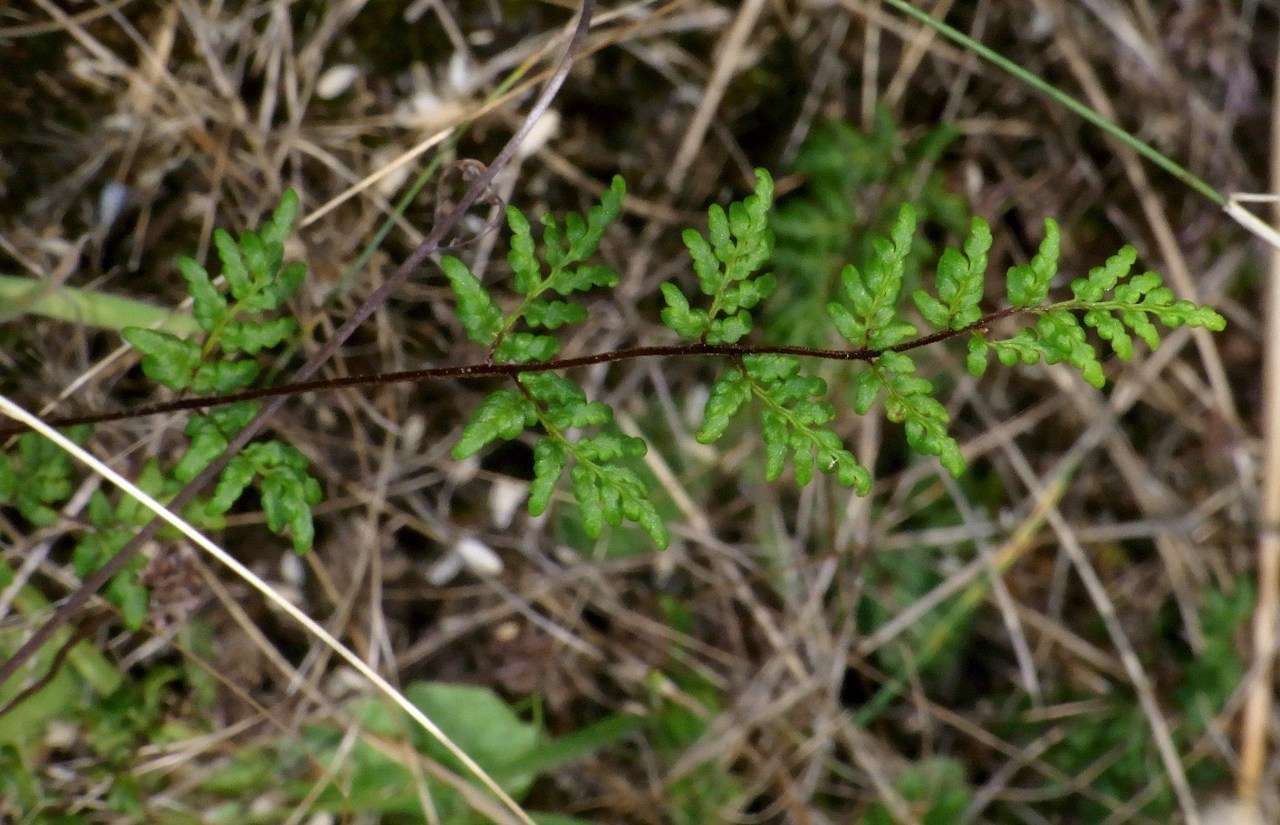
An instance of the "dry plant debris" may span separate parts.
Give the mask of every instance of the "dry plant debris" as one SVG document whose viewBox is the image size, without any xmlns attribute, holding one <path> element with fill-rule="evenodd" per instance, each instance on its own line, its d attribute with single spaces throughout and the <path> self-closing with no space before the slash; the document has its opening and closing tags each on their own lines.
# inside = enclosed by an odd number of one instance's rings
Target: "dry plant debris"
<svg viewBox="0 0 1280 825">
<path fill-rule="evenodd" d="M 1177 330 L 1127 363 L 1103 357 L 1110 387 L 1099 393 L 1063 366 L 968 376 L 964 346 L 919 351 L 968 472 L 958 478 L 910 454 L 900 429 L 877 416 L 838 415 L 829 426 L 874 481 L 864 499 L 819 472 L 806 487 L 766 485 L 761 446 L 746 438 L 714 452 L 697 440 L 714 377 L 703 361 L 626 361 L 576 372 L 588 398 L 611 405 L 619 432 L 650 445 L 634 465 L 672 539 L 660 553 L 640 530 L 590 532 L 562 489 L 542 517 L 525 513 L 539 455 L 531 433 L 467 458 L 450 455 L 472 412 L 499 385 L 466 380 L 392 384 L 297 396 L 270 420 L 271 437 L 295 447 L 326 495 L 314 512 L 314 551 L 298 558 L 272 531 L 285 525 L 256 493 L 223 514 L 222 544 L 394 682 L 543 823 L 807 823 L 1274 822 L 1280 810 L 1276 714 L 1242 729 L 1242 707 L 1273 688 L 1247 640 L 1277 594 L 1256 589 L 1264 472 L 1275 478 L 1274 384 L 1262 384 L 1268 252 L 1208 203 L 1061 109 L 878 2 L 668 0 L 603 4 L 552 109 L 450 240 L 478 283 L 503 290 L 512 284 L 502 204 L 533 214 L 586 212 L 621 174 L 628 189 L 596 255 L 618 275 L 615 290 L 583 294 L 586 318 L 559 331 L 561 353 L 574 356 L 671 340 L 659 321 L 671 280 L 696 293 L 681 228 L 705 225 L 705 206 L 748 196 L 757 166 L 775 170 L 773 294 L 756 316 L 769 342 L 837 348 L 824 308 L 841 297 L 841 267 L 865 258 L 910 201 L 921 229 L 901 257 L 903 311 L 948 326 L 956 308 L 928 293 L 941 250 L 965 246 L 974 216 L 990 224 L 989 272 L 1033 262 L 1047 216 L 1059 222 L 1061 287 L 1127 244 L 1182 297 L 1219 307 L 1229 326 L 1215 336 Z M 216 232 L 261 226 L 288 188 L 300 193 L 300 226 L 281 254 L 310 268 L 288 304 L 298 335 L 262 363 L 265 381 L 283 380 L 391 276 L 478 172 L 457 159 L 490 160 L 510 136 L 562 50 L 572 2 L 184 2 L 31 0 L 0 7 L 0 393 L 52 417 L 164 401 L 118 328 L 192 322 L 180 253 L 218 273 Z M 337 660 L 246 589 L 164 537 L 144 548 L 151 609 L 106 592 L 0 693 L 0 706 L 36 685 L 0 722 L 0 820 L 23 822 L 514 822 L 443 750 L 412 731 Z M 1268 192 L 1278 20 L 1275 3 L 941 2 L 917 4 L 1115 119 L 1225 192 Z M 75 552 L 107 491 L 92 479 L 0 508 L 0 654 L 9 655 L 79 583 Z M 325 365 L 319 378 L 465 363 L 451 285 L 430 266 L 396 292 Z M 97 426 L 90 447 L 129 478 L 175 459 L 192 417 L 174 413 Z M 859 403 L 854 370 L 829 362 L 814 368 L 841 409 Z M 62 458 L 31 447 L 28 461 L 58 487 Z M 85 295 L 123 302 L 76 317 Z"/>
</svg>

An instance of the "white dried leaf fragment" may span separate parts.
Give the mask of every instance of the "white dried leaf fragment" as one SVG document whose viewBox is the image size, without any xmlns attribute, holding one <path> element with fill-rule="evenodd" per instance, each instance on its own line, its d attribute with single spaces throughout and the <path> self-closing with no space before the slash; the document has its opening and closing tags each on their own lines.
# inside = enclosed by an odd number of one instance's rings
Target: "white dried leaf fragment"
<svg viewBox="0 0 1280 825">
<path fill-rule="evenodd" d="M 455 94 L 462 95 L 470 94 L 475 85 L 476 79 L 473 67 L 464 52 L 456 51 L 451 56 L 445 71 L 445 83 Z"/>
<path fill-rule="evenodd" d="M 468 569 L 474 574 L 481 577 L 492 577 L 500 574 L 503 570 L 503 564 L 501 559 L 488 545 L 473 537 L 464 537 L 455 544 L 454 551 Z"/>
<path fill-rule="evenodd" d="M 1204 825 L 1267 825 L 1258 809 L 1254 806 L 1243 802 L 1232 800 L 1220 800 L 1208 806 L 1201 814 L 1201 820 Z"/>
<path fill-rule="evenodd" d="M 401 426 L 400 434 L 401 447 L 407 454 L 416 452 L 425 433 L 425 418 L 419 414 L 410 414 Z"/>
<path fill-rule="evenodd" d="M 129 187 L 118 181 L 108 181 L 100 192 L 98 203 L 98 216 L 99 228 L 105 231 L 111 228 L 127 205 L 130 193 Z"/>
<path fill-rule="evenodd" d="M 432 564 L 426 575 L 427 580 L 433 587 L 442 587 L 454 579 L 461 570 L 463 563 L 459 555 L 455 552 L 449 552 Z"/>
<path fill-rule="evenodd" d="M 291 553 L 281 554 L 279 565 L 282 580 L 293 588 L 300 588 L 304 585 L 305 572 L 301 559 L 297 554 Z"/>
<path fill-rule="evenodd" d="M 539 151 L 554 137 L 558 134 L 561 120 L 560 114 L 555 109 L 549 109 L 543 115 L 533 126 L 524 140 L 517 149 L 517 155 L 521 157 L 528 157 Z"/>
<path fill-rule="evenodd" d="M 360 69 L 352 64 L 337 64 L 324 71 L 316 82 L 315 93 L 321 100 L 332 100 L 346 93 L 360 75 Z"/>
<path fill-rule="evenodd" d="M 528 490 L 527 483 L 504 477 L 495 481 L 490 488 L 489 502 L 492 522 L 498 529 L 506 529 L 511 525 L 517 508 L 525 500 Z"/>
</svg>

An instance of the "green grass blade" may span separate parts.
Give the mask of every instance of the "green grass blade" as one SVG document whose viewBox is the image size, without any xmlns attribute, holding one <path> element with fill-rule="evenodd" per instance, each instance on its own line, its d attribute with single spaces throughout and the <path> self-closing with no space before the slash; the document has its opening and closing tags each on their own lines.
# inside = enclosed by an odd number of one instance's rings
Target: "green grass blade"
<svg viewBox="0 0 1280 825">
<path fill-rule="evenodd" d="M 117 330 L 131 326 L 156 329 L 184 337 L 198 332 L 199 328 L 191 315 L 116 295 L 66 286 L 49 286 L 29 278 L 0 275 L 0 323 L 28 314 L 105 329 Z"/>
<path fill-rule="evenodd" d="M 964 33 L 919 9 L 906 0 L 883 0 L 886 4 L 911 17 L 1007 72 L 1125 144 L 1220 207 L 1227 206 L 1227 199 L 1207 182 L 1122 127 L 1079 100 Z"/>
</svg>

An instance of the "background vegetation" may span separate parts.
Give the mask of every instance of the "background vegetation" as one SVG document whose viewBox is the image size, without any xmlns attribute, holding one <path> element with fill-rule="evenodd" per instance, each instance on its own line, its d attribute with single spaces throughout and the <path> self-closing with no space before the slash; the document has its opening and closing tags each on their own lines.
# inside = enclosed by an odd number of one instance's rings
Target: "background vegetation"
<svg viewBox="0 0 1280 825">
<path fill-rule="evenodd" d="M 875 2 L 607 2 L 553 108 L 494 187 L 528 214 L 585 212 L 621 173 L 629 192 L 597 255 L 621 276 L 613 292 L 586 295 L 589 317 L 562 338 L 566 355 L 672 340 L 659 321 L 664 281 L 694 284 L 680 230 L 705 224 L 705 206 L 749 193 L 757 165 L 775 171 L 775 291 L 757 331 L 774 342 L 842 347 L 823 316 L 845 262 L 861 262 L 909 201 L 923 230 L 907 258 L 905 295 L 928 278 L 942 248 L 961 244 L 973 215 L 993 225 L 992 271 L 1030 260 L 1049 216 L 1061 224 L 1063 275 L 1080 276 L 1128 242 L 1183 295 L 1217 306 L 1230 323 L 1218 336 L 1173 332 L 1156 355 L 1105 363 L 1110 385 L 1100 393 L 1063 367 L 966 374 L 963 345 L 921 351 L 971 469 L 958 479 L 908 452 L 900 427 L 853 413 L 855 385 L 844 365 L 819 366 L 842 410 L 832 427 L 876 479 L 866 499 L 820 474 L 806 487 L 767 484 L 760 442 L 733 428 L 716 452 L 694 440 L 714 369 L 699 359 L 626 362 L 575 376 L 650 452 L 633 463 L 672 534 L 664 552 L 632 525 L 593 538 L 567 496 L 533 519 L 522 508 L 535 472 L 532 436 L 459 461 L 450 452 L 476 405 L 501 382 L 451 381 L 302 395 L 272 421 L 272 436 L 298 452 L 259 457 L 260 484 L 210 519 L 228 548 L 395 682 L 541 823 L 1156 823 L 1193 815 L 1234 794 L 1257 560 L 1264 249 L 1207 202 L 1050 102 Z M 170 398 L 119 331 L 158 323 L 178 335 L 195 333 L 201 309 L 181 308 L 191 281 L 182 253 L 218 272 L 215 230 L 259 227 L 290 186 L 301 195 L 300 227 L 281 250 L 311 273 L 279 294 L 280 335 L 253 346 L 265 383 L 288 375 L 391 273 L 459 192 L 457 158 L 490 159 L 516 126 L 535 82 L 556 58 L 572 4 L 559 2 L 186 2 L 33 0 L 0 7 L 0 393 L 56 415 Z M 217 823 L 514 822 L 443 752 L 279 613 L 168 536 L 137 567 L 145 592 L 120 583 L 41 652 L 31 673 L 0 687 L 0 708 L 51 666 L 56 674 L 0 719 L 0 821 Z M 918 3 L 1120 122 L 1224 191 L 1265 191 L 1278 13 L 1274 3 L 945 0 Z M 11 652 L 109 548 L 84 537 L 127 532 L 143 517 L 40 440 L 10 446 L 0 489 L 0 654 Z M 478 361 L 438 267 L 426 267 L 324 369 L 327 376 Z M 115 422 L 78 435 L 120 472 L 163 489 L 192 470 L 181 459 L 221 424 L 184 414 Z M 490 232 L 458 251 L 481 281 L 511 291 L 506 238 Z M 1167 733 L 1196 804 L 1179 800 L 1157 746 Z M 1274 816 L 1280 760 L 1272 757 L 1255 785 Z M 325 492 L 311 525 L 278 503 L 313 499 L 312 482 Z M 313 529 L 314 551 L 298 557 L 290 546 Z M 433 139 L 432 149 L 397 167 L 395 159 Z M 480 205 L 466 231 L 480 230 L 492 205 Z M 391 205 L 424 181 L 398 218 Z M 357 195 L 330 200 L 377 174 Z"/>
</svg>

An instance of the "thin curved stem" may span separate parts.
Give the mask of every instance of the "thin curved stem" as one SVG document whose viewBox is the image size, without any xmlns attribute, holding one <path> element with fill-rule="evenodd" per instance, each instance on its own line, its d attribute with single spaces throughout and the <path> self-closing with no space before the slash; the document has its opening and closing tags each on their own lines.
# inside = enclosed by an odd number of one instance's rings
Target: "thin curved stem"
<svg viewBox="0 0 1280 825">
<path fill-rule="evenodd" d="M 1024 68 L 989 47 L 911 4 L 908 0 L 882 0 L 886 4 L 911 17 L 983 58 L 1061 105 L 1131 148 L 1218 206 L 1226 208 L 1229 200 L 1203 179 L 1083 102 Z"/>
<path fill-rule="evenodd" d="M 1019 313 L 1039 311 L 1039 308 L 1006 308 L 987 315 L 972 324 L 957 330 L 946 330 L 919 337 L 885 349 L 840 350 L 783 345 L 720 344 L 698 343 L 635 347 L 542 362 L 500 364 L 490 362 L 299 381 L 216 396 L 194 397 L 101 413 L 47 419 L 48 424 L 58 427 L 126 420 L 145 416 L 218 406 L 265 398 L 273 398 L 352 387 L 453 379 L 470 379 L 517 376 L 523 373 L 555 371 L 642 358 L 716 356 L 738 358 L 750 355 L 776 354 L 828 360 L 871 361 L 887 352 L 903 352 L 927 346 L 985 328 L 1002 319 Z M 24 431 L 24 426 L 0 428 L 0 439 Z"/>
</svg>

